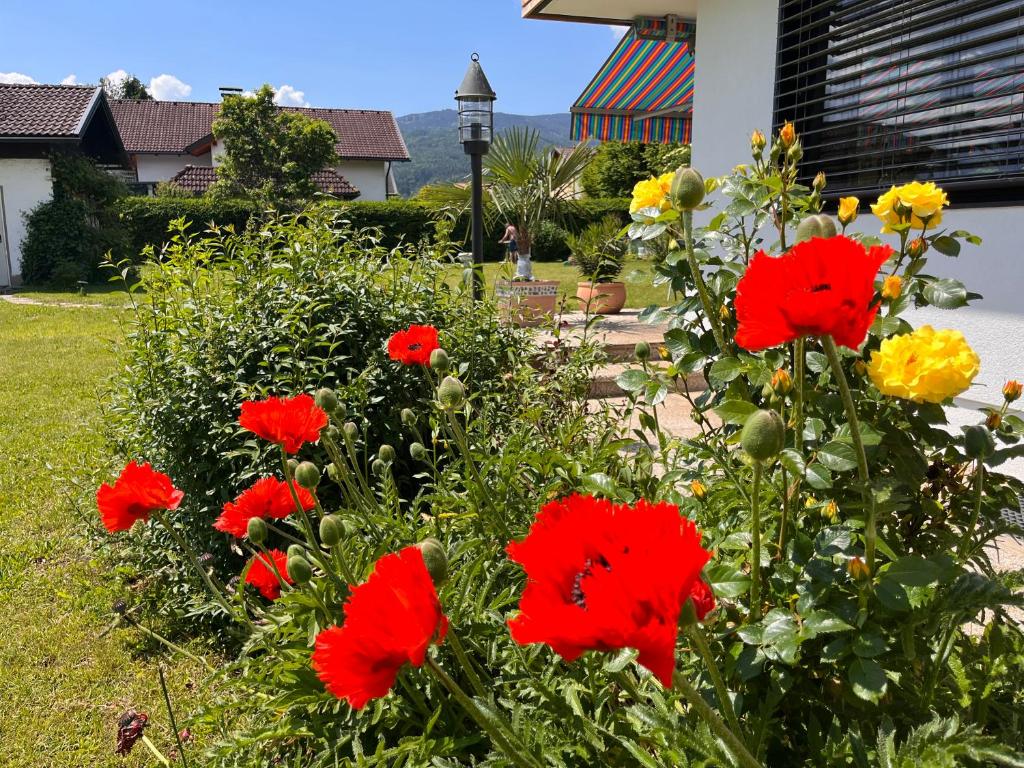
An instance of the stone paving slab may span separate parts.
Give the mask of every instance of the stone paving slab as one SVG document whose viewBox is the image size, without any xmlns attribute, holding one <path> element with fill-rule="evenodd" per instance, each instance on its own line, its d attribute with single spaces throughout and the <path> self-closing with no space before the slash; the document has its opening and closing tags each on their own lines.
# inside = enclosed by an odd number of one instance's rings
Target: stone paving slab
<svg viewBox="0 0 1024 768">
<path fill-rule="evenodd" d="M 651 324 L 643 322 L 639 318 L 641 309 L 624 309 L 620 314 L 601 316 L 590 329 L 585 328 L 588 316 L 581 312 L 567 313 L 561 316 L 561 338 L 566 342 L 581 338 L 585 332 L 593 339 L 605 345 L 633 345 L 642 340 L 653 344 L 662 344 L 668 324 L 664 322 Z M 553 337 L 550 331 L 543 331 L 538 336 L 538 342 L 550 341 Z"/>
</svg>

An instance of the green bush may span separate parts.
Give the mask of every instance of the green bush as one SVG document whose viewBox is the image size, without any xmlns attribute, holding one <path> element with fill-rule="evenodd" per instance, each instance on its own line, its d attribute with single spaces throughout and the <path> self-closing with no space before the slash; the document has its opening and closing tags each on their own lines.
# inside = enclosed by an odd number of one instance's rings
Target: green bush
<svg viewBox="0 0 1024 768">
<path fill-rule="evenodd" d="M 602 220 L 589 224 L 577 235 L 570 235 L 568 245 L 580 274 L 580 280 L 599 282 L 613 282 L 622 271 L 627 245 L 626 241 L 620 236 L 621 223 L 613 216 L 608 216 Z"/>
<path fill-rule="evenodd" d="M 529 368 L 525 337 L 516 329 L 499 325 L 492 308 L 474 304 L 446 283 L 446 263 L 407 251 L 387 251 L 369 235 L 353 231 L 344 220 L 346 211 L 321 210 L 311 213 L 268 217 L 259 229 L 236 234 L 221 230 L 199 237 L 182 228 L 135 287 L 141 297 L 128 321 L 121 368 L 110 392 L 110 437 L 124 455 L 148 457 L 173 475 L 189 501 L 178 518 L 200 551 L 212 553 L 219 567 L 234 563 L 224 536 L 209 527 L 222 505 L 258 474 L 274 470 L 275 458 L 238 433 L 238 407 L 245 398 L 292 394 L 325 386 L 336 388 L 349 418 L 359 424 L 362 443 L 374 450 L 383 442 L 394 444 L 405 458 L 399 411 L 417 405 L 427 388 L 421 372 L 392 364 L 385 349 L 390 334 L 413 323 L 429 323 L 443 329 L 442 344 L 469 366 L 463 379 L 481 393 L 503 392 L 512 385 L 505 375 Z M 142 570 L 167 555 L 169 543 L 160 539 L 130 552 Z M 184 573 L 171 569 L 165 579 L 177 589 Z M 501 412 L 491 414 L 496 425 L 503 422 Z"/>
<path fill-rule="evenodd" d="M 566 230 L 552 222 L 543 222 L 533 237 L 531 258 L 538 262 L 556 262 L 565 261 L 570 255 L 567 239 L 569 234 Z"/>
</svg>

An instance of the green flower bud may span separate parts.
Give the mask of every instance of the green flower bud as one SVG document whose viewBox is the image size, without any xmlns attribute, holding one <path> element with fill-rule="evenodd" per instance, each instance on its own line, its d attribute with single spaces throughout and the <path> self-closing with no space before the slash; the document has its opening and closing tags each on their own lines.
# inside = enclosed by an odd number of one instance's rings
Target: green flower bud
<svg viewBox="0 0 1024 768">
<path fill-rule="evenodd" d="M 798 140 L 787 151 L 787 159 L 794 164 L 799 163 L 803 157 L 803 151 L 802 146 Z"/>
<path fill-rule="evenodd" d="M 650 344 L 645 341 L 640 341 L 635 345 L 634 352 L 636 359 L 640 361 L 645 361 L 649 359 L 651 355 L 651 351 Z"/>
<path fill-rule="evenodd" d="M 995 444 L 994 439 L 990 430 L 984 426 L 976 425 L 965 427 L 965 440 L 966 452 L 969 457 L 975 459 L 984 459 L 992 455 L 995 450 Z"/>
<path fill-rule="evenodd" d="M 326 515 L 320 520 L 319 529 L 320 540 L 326 547 L 333 547 L 343 538 L 346 532 L 344 524 L 341 518 L 336 515 Z"/>
<path fill-rule="evenodd" d="M 419 442 L 413 442 L 409 448 L 409 452 L 412 459 L 416 461 L 426 461 L 428 458 L 428 454 L 427 450 L 423 444 Z"/>
<path fill-rule="evenodd" d="M 837 230 L 834 222 L 829 216 L 822 214 L 815 214 L 807 217 L 801 221 L 796 230 L 796 242 L 801 242 L 816 237 L 827 238 L 836 236 Z"/>
<path fill-rule="evenodd" d="M 396 453 L 393 447 L 388 444 L 382 444 L 379 449 L 378 454 L 379 460 L 386 463 L 393 463 L 396 457 Z"/>
<path fill-rule="evenodd" d="M 320 388 L 315 394 L 315 401 L 316 405 L 328 413 L 334 412 L 339 406 L 339 402 L 336 393 L 331 388 Z"/>
<path fill-rule="evenodd" d="M 415 546 L 420 549 L 427 569 L 435 585 L 439 586 L 446 581 L 448 572 L 448 562 L 445 550 L 442 544 L 436 538 L 427 538 Z"/>
<path fill-rule="evenodd" d="M 784 446 L 785 428 L 783 421 L 777 412 L 770 410 L 758 410 L 748 418 L 741 432 L 741 445 L 744 451 L 755 460 L 761 462 L 767 461 L 779 453 Z"/>
<path fill-rule="evenodd" d="M 253 517 L 248 521 L 247 528 L 247 537 L 254 545 L 261 545 L 266 541 L 268 533 L 268 529 L 265 521 L 259 517 Z"/>
<path fill-rule="evenodd" d="M 430 368 L 437 371 L 441 374 L 446 373 L 450 367 L 450 360 L 446 351 L 442 347 L 432 351 L 429 361 Z"/>
<path fill-rule="evenodd" d="M 401 412 L 401 420 L 403 424 L 408 427 L 412 427 L 416 425 L 417 420 L 415 412 L 409 408 L 404 408 Z"/>
<path fill-rule="evenodd" d="M 299 544 L 290 544 L 287 550 L 287 555 L 289 558 L 296 557 L 305 557 L 305 553 L 306 551 L 305 547 Z"/>
<path fill-rule="evenodd" d="M 287 462 L 288 471 L 290 475 L 294 478 L 294 474 L 299 464 L 298 460 L 293 458 L 289 458 Z"/>
<path fill-rule="evenodd" d="M 303 585 L 308 583 L 312 578 L 312 569 L 310 564 L 305 557 L 289 557 L 286 562 L 286 566 L 287 574 L 295 584 Z"/>
<path fill-rule="evenodd" d="M 337 427 L 333 425 L 329 425 L 325 432 L 326 437 L 332 441 L 336 443 L 341 436 L 341 432 Z"/>
<path fill-rule="evenodd" d="M 359 433 L 359 427 L 353 422 L 349 421 L 344 423 L 342 430 L 346 440 L 353 441 L 357 440 Z"/>
<path fill-rule="evenodd" d="M 378 458 L 373 461 L 371 465 L 371 472 L 375 475 L 379 476 L 383 475 L 386 470 L 387 466 L 385 462 Z"/>
<path fill-rule="evenodd" d="M 674 206 L 680 210 L 692 210 L 699 206 L 705 197 L 705 186 L 703 178 L 700 173 L 689 167 L 680 167 L 674 174 L 670 188 L 670 198 Z"/>
<path fill-rule="evenodd" d="M 294 473 L 295 481 L 299 486 L 308 490 L 313 490 L 318 486 L 321 478 L 321 474 L 319 469 L 314 463 L 307 461 L 303 461 L 295 468 Z"/>
<path fill-rule="evenodd" d="M 458 379 L 451 376 L 446 376 L 439 385 L 437 392 L 438 400 L 444 408 L 451 410 L 458 408 L 464 403 L 465 397 L 465 390 L 463 385 Z"/>
<path fill-rule="evenodd" d="M 334 463 L 329 463 L 326 468 L 326 474 L 332 481 L 336 483 L 340 482 L 340 476 L 338 468 Z"/>
</svg>

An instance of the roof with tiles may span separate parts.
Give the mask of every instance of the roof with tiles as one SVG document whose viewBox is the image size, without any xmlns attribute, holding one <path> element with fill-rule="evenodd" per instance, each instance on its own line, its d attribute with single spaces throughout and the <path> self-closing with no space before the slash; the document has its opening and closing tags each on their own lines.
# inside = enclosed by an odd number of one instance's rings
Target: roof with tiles
<svg viewBox="0 0 1024 768">
<path fill-rule="evenodd" d="M 170 183 L 186 191 L 201 194 L 205 193 L 208 189 L 217 179 L 216 168 L 208 166 L 198 166 L 188 165 L 171 179 Z M 353 199 L 359 195 L 359 191 L 343 176 L 333 169 L 328 168 L 314 173 L 311 179 L 320 192 L 333 195 L 345 199 Z"/>
<path fill-rule="evenodd" d="M 80 138 L 82 131 L 99 95 L 100 89 L 92 86 L 73 86 L 30 84 L 0 84 L 0 137 L 51 138 Z"/>
<path fill-rule="evenodd" d="M 124 100 L 111 100 L 111 107 L 127 151 L 131 153 L 169 153 L 182 154 L 211 136 L 212 123 L 219 108 L 218 103 Z M 337 152 L 342 159 L 405 161 L 410 159 L 406 145 L 392 113 L 387 111 L 289 107 L 283 108 L 328 122 L 338 135 Z"/>
</svg>

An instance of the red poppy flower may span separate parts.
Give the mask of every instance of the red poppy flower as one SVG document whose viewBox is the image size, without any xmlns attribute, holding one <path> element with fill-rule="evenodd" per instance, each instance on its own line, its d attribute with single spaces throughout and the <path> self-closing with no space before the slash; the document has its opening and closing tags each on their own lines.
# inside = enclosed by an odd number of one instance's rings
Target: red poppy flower
<svg viewBox="0 0 1024 768">
<path fill-rule="evenodd" d="M 781 257 L 773 257 L 763 252 L 756 253 L 737 287 L 736 311 L 739 328 L 736 334 L 736 343 L 742 348 L 753 351 L 783 344 L 804 336 L 832 336 L 837 344 L 856 349 L 862 344 L 879 306 L 874 302 L 874 280 L 880 266 L 894 253 L 889 246 L 874 246 L 869 249 L 843 235 L 830 238 L 814 238 L 800 243 Z"/>
<path fill-rule="evenodd" d="M 405 663 L 422 666 L 429 644 L 444 640 L 448 624 L 419 548 L 411 546 L 377 560 L 374 571 L 364 584 L 354 587 L 345 606 L 345 621 L 341 627 L 331 627 L 318 634 L 312 659 L 313 668 L 329 692 L 359 710 L 369 701 L 387 694 Z"/>
<path fill-rule="evenodd" d="M 167 475 L 153 470 L 149 463 L 138 464 L 133 460 L 126 465 L 113 485 L 104 482 L 97 491 L 96 500 L 103 524 L 110 533 L 127 530 L 138 520 L 147 520 L 154 510 L 176 510 L 184 496 L 183 492 L 175 488 Z"/>
<path fill-rule="evenodd" d="M 249 519 L 256 517 L 264 519 L 283 519 L 296 511 L 296 505 L 286 482 L 270 477 L 266 477 L 259 480 L 232 501 L 223 505 L 222 512 L 212 526 L 216 529 L 240 538 L 246 536 Z M 311 492 L 295 484 L 295 489 L 303 510 L 308 511 L 316 505 Z"/>
<path fill-rule="evenodd" d="M 630 647 L 639 650 L 638 660 L 666 686 L 672 685 L 679 618 L 683 605 L 693 595 L 700 599 L 701 571 L 711 555 L 700 546 L 700 534 L 692 522 L 679 516 L 678 507 L 665 503 L 651 504 L 641 499 L 635 506 L 621 505 L 587 496 L 576 495 L 544 505 L 525 539 L 507 545 L 508 556 L 524 567 L 528 579 L 520 603 L 520 614 L 508 622 L 513 639 L 520 644 L 545 643 L 569 662 L 588 650 L 609 651 Z"/>
<path fill-rule="evenodd" d="M 313 397 L 306 393 L 290 398 L 271 397 L 262 401 L 247 401 L 242 404 L 239 422 L 242 427 L 269 441 L 283 446 L 287 453 L 296 453 L 305 442 L 316 442 L 319 438 L 321 430 L 328 425 L 328 414 L 315 404 Z"/>
<path fill-rule="evenodd" d="M 434 326 L 410 325 L 408 329 L 396 332 L 388 340 L 388 353 L 391 359 L 400 362 L 405 365 L 428 365 L 432 351 L 439 348 L 438 335 L 438 330 Z"/>
<path fill-rule="evenodd" d="M 288 584 L 293 583 L 286 570 L 287 560 L 287 554 L 277 549 L 272 549 L 267 552 L 272 559 L 273 567 L 265 554 L 261 553 L 251 559 L 245 582 L 256 588 L 262 596 L 269 600 L 275 600 L 279 598 L 281 593 L 281 583 L 277 574 Z"/>
<path fill-rule="evenodd" d="M 711 587 L 702 579 L 698 579 L 690 595 L 695 611 L 698 620 L 703 621 L 706 617 L 716 606 L 716 601 Z"/>
</svg>

